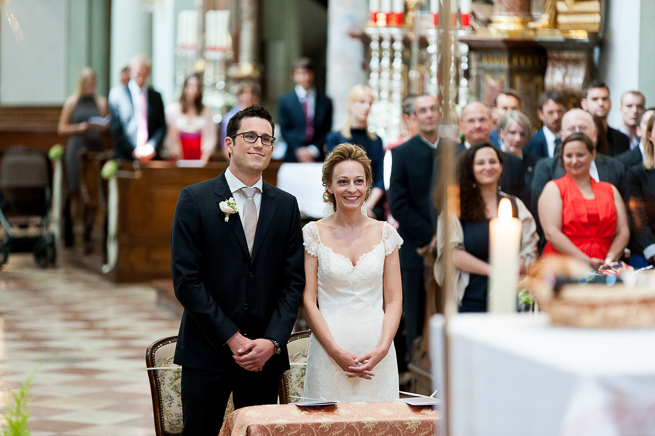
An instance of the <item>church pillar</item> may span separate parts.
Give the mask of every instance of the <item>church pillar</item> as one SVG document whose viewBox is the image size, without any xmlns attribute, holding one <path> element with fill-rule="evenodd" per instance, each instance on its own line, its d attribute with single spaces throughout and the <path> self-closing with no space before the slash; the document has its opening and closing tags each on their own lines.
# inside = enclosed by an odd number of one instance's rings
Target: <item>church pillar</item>
<svg viewBox="0 0 655 436">
<path fill-rule="evenodd" d="M 360 38 L 352 38 L 349 32 L 362 30 L 367 23 L 369 11 L 369 5 L 367 0 L 331 0 L 328 4 L 328 49 L 327 58 L 327 94 L 332 98 L 334 106 L 334 125 L 338 126 L 343 122 L 347 113 L 347 94 L 354 85 L 366 83 L 367 77 L 363 67 L 365 60 L 365 48 Z"/>
<path fill-rule="evenodd" d="M 112 87 L 120 83 L 120 70 L 129 63 L 132 56 L 138 54 L 142 54 L 152 57 L 152 15 L 144 9 L 144 2 L 131 0 L 113 0 L 111 4 L 111 20 L 110 81 Z"/>
</svg>

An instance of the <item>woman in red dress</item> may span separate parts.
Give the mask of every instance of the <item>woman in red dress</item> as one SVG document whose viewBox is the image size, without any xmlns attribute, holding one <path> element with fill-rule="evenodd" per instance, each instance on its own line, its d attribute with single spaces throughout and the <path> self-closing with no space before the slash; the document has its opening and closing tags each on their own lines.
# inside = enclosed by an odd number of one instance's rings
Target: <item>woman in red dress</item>
<svg viewBox="0 0 655 436">
<path fill-rule="evenodd" d="M 559 158 L 567 173 L 564 177 L 547 183 L 538 202 L 539 215 L 547 242 L 542 255 L 563 254 L 579 259 L 597 270 L 604 263 L 610 263 L 621 258 L 629 239 L 629 231 L 626 210 L 618 190 L 611 184 L 604 182 L 596 182 L 590 175 L 590 167 L 596 156 L 595 147 L 585 133 L 574 133 L 565 139 L 562 145 Z"/>
</svg>

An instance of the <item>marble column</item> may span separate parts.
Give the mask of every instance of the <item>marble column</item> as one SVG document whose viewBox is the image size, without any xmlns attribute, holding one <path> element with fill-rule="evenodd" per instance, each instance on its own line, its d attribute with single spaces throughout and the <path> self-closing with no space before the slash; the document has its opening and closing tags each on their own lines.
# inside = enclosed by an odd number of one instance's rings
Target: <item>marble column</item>
<svg viewBox="0 0 655 436">
<path fill-rule="evenodd" d="M 120 70 L 129 63 L 132 56 L 138 54 L 142 54 L 152 57 L 152 15 L 143 8 L 143 2 L 131 0 L 112 0 L 111 8 L 110 65 L 110 86 L 114 86 L 120 83 Z"/>
<path fill-rule="evenodd" d="M 239 47 L 239 64 L 242 69 L 255 65 L 257 61 L 257 32 L 258 0 L 242 0 L 240 4 L 241 12 L 240 16 L 241 24 Z"/>
<path fill-rule="evenodd" d="M 347 113 L 347 94 L 354 85 L 366 83 L 367 79 L 363 66 L 365 59 L 364 51 L 366 48 L 360 39 L 353 38 L 349 33 L 353 31 L 361 31 L 368 21 L 369 7 L 368 0 L 331 0 L 328 4 L 328 37 L 327 60 L 327 94 L 333 99 L 334 109 L 334 125 L 338 126 L 343 122 Z"/>
</svg>

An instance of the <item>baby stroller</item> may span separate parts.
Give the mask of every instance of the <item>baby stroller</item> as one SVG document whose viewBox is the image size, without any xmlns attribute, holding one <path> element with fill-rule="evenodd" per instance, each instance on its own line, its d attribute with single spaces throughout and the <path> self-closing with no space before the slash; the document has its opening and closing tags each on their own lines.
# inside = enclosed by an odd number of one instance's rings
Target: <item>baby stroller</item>
<svg viewBox="0 0 655 436">
<path fill-rule="evenodd" d="M 7 149 L 4 154 L 0 166 L 0 223 L 4 231 L 0 238 L 0 266 L 7 262 L 10 252 L 33 252 L 37 263 L 42 269 L 55 262 L 56 255 L 55 236 L 49 232 L 49 215 L 51 199 L 51 165 L 46 153 L 39 150 L 19 146 Z"/>
</svg>

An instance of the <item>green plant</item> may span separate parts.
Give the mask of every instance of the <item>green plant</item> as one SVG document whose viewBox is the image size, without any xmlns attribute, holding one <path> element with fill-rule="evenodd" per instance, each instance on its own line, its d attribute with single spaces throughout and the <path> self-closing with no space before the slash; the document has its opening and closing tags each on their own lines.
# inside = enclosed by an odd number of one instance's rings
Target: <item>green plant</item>
<svg viewBox="0 0 655 436">
<path fill-rule="evenodd" d="M 6 409 L 3 413 L 6 423 L 2 425 L 3 431 L 2 436 L 30 436 L 31 432 L 27 424 L 31 414 L 31 410 L 29 406 L 30 400 L 28 394 L 34 378 L 39 368 L 38 366 L 22 384 L 19 392 L 12 392 L 13 401 L 8 402 Z"/>
</svg>

